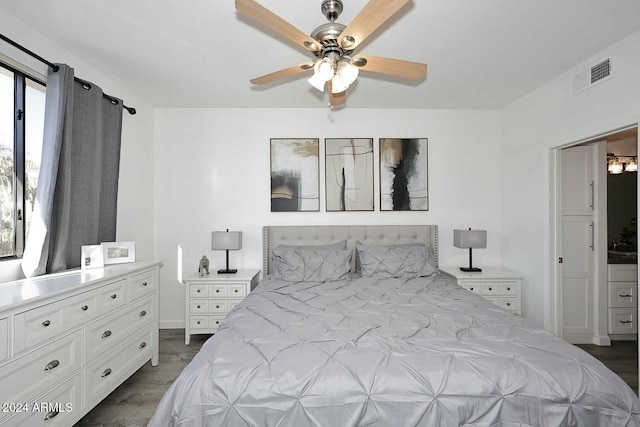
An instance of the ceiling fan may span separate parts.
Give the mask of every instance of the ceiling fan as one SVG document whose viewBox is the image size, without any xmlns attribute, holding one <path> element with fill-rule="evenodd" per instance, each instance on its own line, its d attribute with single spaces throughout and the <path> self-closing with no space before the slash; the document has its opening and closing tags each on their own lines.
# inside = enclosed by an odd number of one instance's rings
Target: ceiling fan
<svg viewBox="0 0 640 427">
<path fill-rule="evenodd" d="M 317 58 L 313 61 L 306 62 L 250 80 L 252 84 L 260 85 L 308 71 L 313 70 L 314 74 L 307 81 L 322 93 L 327 86 L 329 93 L 329 108 L 346 104 L 346 90 L 357 78 L 360 70 L 411 79 L 418 79 L 426 75 L 427 68 L 426 64 L 361 54 L 354 55 L 354 52 L 362 42 L 400 9 L 412 0 L 370 0 L 348 26 L 336 22 L 343 9 L 342 0 L 322 0 L 321 11 L 330 22 L 318 26 L 309 36 L 300 30 L 262 6 L 253 0 L 235 0 L 236 9 L 241 13 L 251 18 L 292 41 L 297 45 L 309 51 Z"/>
</svg>

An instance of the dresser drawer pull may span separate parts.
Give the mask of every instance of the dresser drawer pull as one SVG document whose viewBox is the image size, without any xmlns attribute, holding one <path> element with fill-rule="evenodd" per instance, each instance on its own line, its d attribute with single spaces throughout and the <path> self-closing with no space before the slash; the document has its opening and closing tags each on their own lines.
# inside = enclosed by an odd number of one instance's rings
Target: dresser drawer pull
<svg viewBox="0 0 640 427">
<path fill-rule="evenodd" d="M 474 290 L 474 287 L 471 287 L 469 288 L 471 292 L 472 291 Z"/>
<path fill-rule="evenodd" d="M 139 349 L 143 349 L 147 346 L 146 342 L 143 342 L 139 345 Z"/>
<path fill-rule="evenodd" d="M 511 287 L 508 287 L 506 288 L 508 292 L 509 291 L 511 290 Z"/>
<path fill-rule="evenodd" d="M 492 287 L 489 287 L 488 290 L 491 291 L 492 291 Z"/>
<path fill-rule="evenodd" d="M 512 305 L 510 304 L 512 303 L 508 302 L 506 303 L 507 307 L 510 307 Z"/>
<path fill-rule="evenodd" d="M 44 369 L 46 371 L 51 370 L 59 366 L 60 362 L 58 360 L 54 360 L 50 362 L 49 362 Z"/>
<path fill-rule="evenodd" d="M 199 293 L 202 291 L 199 289 L 198 288 L 196 292 Z"/>
<path fill-rule="evenodd" d="M 142 310 L 139 314 L 139 317 L 143 317 L 146 316 L 147 312 L 143 310 L 143 312 Z"/>
<path fill-rule="evenodd" d="M 237 293 L 239 292 L 238 289 L 235 289 L 234 292 Z"/>
<path fill-rule="evenodd" d="M 45 327 L 47 327 L 52 323 L 48 320 L 46 320 L 42 322 L 42 325 Z"/>
<path fill-rule="evenodd" d="M 220 291 L 220 289 L 216 289 L 216 293 L 219 293 Z"/>
<path fill-rule="evenodd" d="M 86 305 L 85 305 L 81 307 L 81 310 L 86 311 L 88 310 L 88 306 Z"/>
<path fill-rule="evenodd" d="M 116 299 L 117 298 L 117 294 L 113 294 L 110 296 L 112 299 Z"/>
<path fill-rule="evenodd" d="M 630 320 L 629 320 L 620 320 L 620 323 L 625 324 L 629 324 L 634 322 Z"/>
<path fill-rule="evenodd" d="M 220 321 L 216 321 L 216 323 L 215 321 L 216 325 L 219 325 Z"/>
<path fill-rule="evenodd" d="M 108 368 L 102 373 L 101 377 L 106 377 L 112 373 L 112 370 L 109 368 Z"/>
<path fill-rule="evenodd" d="M 200 321 L 196 321 L 196 322 L 199 326 L 201 322 Z"/>
<path fill-rule="evenodd" d="M 148 281 L 147 283 L 146 281 L 142 283 L 142 286 L 146 287 L 148 285 Z"/>
<path fill-rule="evenodd" d="M 58 415 L 59 413 L 59 411 L 49 411 L 46 416 L 45 415 L 44 421 L 47 421 L 52 419 Z"/>
<path fill-rule="evenodd" d="M 112 332 L 109 330 L 105 331 L 102 335 L 102 337 L 103 339 L 108 337 L 112 335 Z"/>
<path fill-rule="evenodd" d="M 216 305 L 216 308 L 220 308 L 220 305 Z"/>
<path fill-rule="evenodd" d="M 199 309 L 202 307 L 199 305 L 197 305 L 197 308 Z"/>
<path fill-rule="evenodd" d="M 629 298 L 633 296 L 634 295 L 619 295 L 619 297 L 624 298 Z"/>
</svg>

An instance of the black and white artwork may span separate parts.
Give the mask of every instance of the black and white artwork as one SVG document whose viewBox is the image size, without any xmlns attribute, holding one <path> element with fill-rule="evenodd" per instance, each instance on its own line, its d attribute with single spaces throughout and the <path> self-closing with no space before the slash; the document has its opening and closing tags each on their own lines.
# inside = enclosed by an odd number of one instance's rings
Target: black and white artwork
<svg viewBox="0 0 640 427">
<path fill-rule="evenodd" d="M 319 139 L 271 139 L 271 212 L 319 211 Z"/>
<path fill-rule="evenodd" d="M 399 138 L 381 138 L 379 142 L 380 182 L 380 211 L 425 211 L 429 209 L 428 190 L 428 167 L 427 146 L 428 140 L 424 138 L 409 139 Z"/>
<path fill-rule="evenodd" d="M 337 139 L 325 139 L 325 170 L 326 192 L 326 211 L 374 211 L 373 138 Z"/>
</svg>

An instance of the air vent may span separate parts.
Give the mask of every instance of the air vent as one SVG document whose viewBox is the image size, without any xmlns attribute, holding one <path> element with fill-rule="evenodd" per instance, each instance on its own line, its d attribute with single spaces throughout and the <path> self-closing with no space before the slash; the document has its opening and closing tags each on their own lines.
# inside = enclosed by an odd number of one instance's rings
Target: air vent
<svg viewBox="0 0 640 427">
<path fill-rule="evenodd" d="M 587 69 L 582 71 L 574 76 L 572 79 L 572 95 L 575 95 L 581 92 L 597 85 L 611 78 L 612 76 L 612 58 L 607 58 Z"/>
</svg>

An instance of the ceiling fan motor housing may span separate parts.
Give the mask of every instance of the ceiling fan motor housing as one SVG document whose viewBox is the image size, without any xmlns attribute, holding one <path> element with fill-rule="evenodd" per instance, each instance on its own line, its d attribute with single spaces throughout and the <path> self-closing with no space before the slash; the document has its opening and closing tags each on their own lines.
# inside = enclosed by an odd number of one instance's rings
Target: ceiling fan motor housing
<svg viewBox="0 0 640 427">
<path fill-rule="evenodd" d="M 341 0 L 323 0 L 321 8 L 322 12 L 325 16 L 330 22 L 334 22 L 343 11 L 343 4 Z"/>
</svg>

